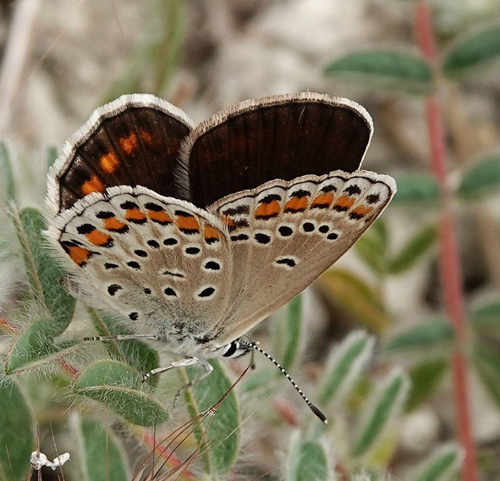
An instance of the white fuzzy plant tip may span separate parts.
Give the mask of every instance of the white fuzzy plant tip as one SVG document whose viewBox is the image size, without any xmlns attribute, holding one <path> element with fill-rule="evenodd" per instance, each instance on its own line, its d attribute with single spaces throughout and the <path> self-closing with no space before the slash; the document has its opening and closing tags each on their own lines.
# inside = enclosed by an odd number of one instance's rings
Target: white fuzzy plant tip
<svg viewBox="0 0 500 481">
<path fill-rule="evenodd" d="M 56 457 L 52 462 L 48 460 L 46 455 L 38 451 L 35 451 L 31 453 L 30 462 L 33 468 L 38 471 L 43 467 L 50 467 L 53 471 L 58 467 L 62 467 L 66 462 L 70 460 L 70 453 L 65 453 Z"/>
</svg>

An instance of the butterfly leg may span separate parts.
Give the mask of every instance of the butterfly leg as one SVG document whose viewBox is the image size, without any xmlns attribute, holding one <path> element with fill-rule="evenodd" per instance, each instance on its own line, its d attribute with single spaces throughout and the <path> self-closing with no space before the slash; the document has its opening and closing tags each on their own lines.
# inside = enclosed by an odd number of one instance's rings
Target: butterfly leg
<svg viewBox="0 0 500 481">
<path fill-rule="evenodd" d="M 146 373 L 143 377 L 142 382 L 146 382 L 150 377 L 166 372 L 174 368 L 182 367 L 186 367 L 192 365 L 202 363 L 202 361 L 195 357 L 189 357 L 178 361 L 174 361 L 169 364 L 165 366 L 156 368 Z"/>
<path fill-rule="evenodd" d="M 204 379 L 208 376 L 213 372 L 213 368 L 206 360 L 199 359 L 198 362 L 206 371 L 183 386 L 182 386 L 176 394 L 173 401 L 173 406 L 175 407 L 178 401 L 181 394 L 194 385 Z"/>
<path fill-rule="evenodd" d="M 129 335 L 103 336 L 94 336 L 84 337 L 82 341 L 105 341 L 114 340 L 118 341 L 135 340 L 140 340 L 145 339 L 157 341 L 161 340 L 161 336 L 150 334 L 152 335 L 146 334 L 131 334 Z"/>
</svg>

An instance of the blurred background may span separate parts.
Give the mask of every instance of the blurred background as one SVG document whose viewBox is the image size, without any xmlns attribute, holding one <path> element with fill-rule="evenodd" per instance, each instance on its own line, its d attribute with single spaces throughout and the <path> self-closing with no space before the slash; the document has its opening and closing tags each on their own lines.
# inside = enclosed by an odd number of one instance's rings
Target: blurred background
<svg viewBox="0 0 500 481">
<path fill-rule="evenodd" d="M 365 169 L 395 176 L 400 190 L 392 205 L 356 246 L 301 297 L 302 330 L 292 371 L 310 390 L 328 375 L 328 357 L 350 331 L 365 329 L 375 341 L 341 404 L 331 414 L 341 413 L 343 427 L 324 435 L 329 465 L 342 480 L 365 469 L 381 480 L 389 470 L 401 479 L 410 479 L 417 465 L 451 443 L 458 445 L 447 476 L 500 481 L 500 171 L 499 138 L 500 130 L 500 0 L 438 0 L 431 2 L 364 0 L 346 2 L 339 0 L 104 0 L 0 0 L 0 137 L 12 169 L 18 207 L 43 205 L 47 162 L 96 107 L 125 93 L 149 92 L 173 102 L 197 122 L 241 100 L 274 94 L 313 91 L 350 98 L 367 108 L 374 119 L 375 134 L 363 164 Z M 246 422 L 245 466 L 249 479 L 285 479 L 283 463 L 291 432 L 300 424 L 296 414 L 305 410 L 284 383 L 273 413 L 258 412 Z M 413 385 L 397 395 L 391 426 L 369 453 L 356 451 L 344 438 L 366 409 L 368 401 L 396 366 Z M 24 273 L 15 254 L 2 258 L 0 296 L 6 320 L 23 292 Z M 286 332 L 292 311 L 284 309 L 254 334 L 270 352 L 280 357 L 280 333 Z M 46 403 L 33 415 L 45 430 L 52 419 Z M 6 334 L 2 344 L 7 352 L 13 341 Z M 242 399 L 251 400 L 253 388 L 248 387 Z"/>
</svg>

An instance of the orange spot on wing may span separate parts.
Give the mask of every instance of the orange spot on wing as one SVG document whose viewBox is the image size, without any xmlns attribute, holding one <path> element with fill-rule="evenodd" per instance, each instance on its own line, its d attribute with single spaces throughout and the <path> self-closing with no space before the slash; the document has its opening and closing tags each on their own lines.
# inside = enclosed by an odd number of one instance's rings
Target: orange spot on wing
<svg viewBox="0 0 500 481">
<path fill-rule="evenodd" d="M 156 221 L 163 224 L 171 223 L 172 219 L 169 214 L 165 211 L 161 210 L 161 211 L 148 210 L 148 215 L 151 220 Z"/>
<path fill-rule="evenodd" d="M 335 202 L 335 207 L 339 207 L 343 208 L 343 209 L 352 207 L 355 201 L 355 199 L 344 195 L 337 199 L 336 204 Z"/>
<path fill-rule="evenodd" d="M 373 209 L 373 208 L 362 206 L 364 205 L 361 205 L 357 207 L 350 213 L 358 217 L 363 217 L 367 215 L 374 210 Z"/>
<path fill-rule="evenodd" d="M 117 156 L 114 152 L 109 152 L 109 153 L 102 155 L 99 161 L 101 168 L 107 173 L 113 173 L 116 169 L 118 166 L 120 162 Z"/>
<path fill-rule="evenodd" d="M 132 209 L 127 209 L 126 212 L 125 218 L 128 220 L 142 221 L 142 220 L 146 219 L 146 215 L 138 208 L 130 208 Z"/>
<path fill-rule="evenodd" d="M 104 222 L 104 227 L 108 230 L 118 230 L 123 229 L 126 225 L 126 224 L 122 222 L 115 217 L 111 217 L 111 218 L 104 219 L 103 224 Z"/>
<path fill-rule="evenodd" d="M 333 201 L 334 197 L 333 192 L 328 192 L 330 193 L 319 194 L 313 201 L 311 205 L 311 209 L 312 208 L 316 206 L 330 206 Z"/>
<path fill-rule="evenodd" d="M 153 142 L 152 141 L 152 137 L 150 133 L 146 131 L 141 129 L 139 132 L 141 139 L 149 143 Z"/>
<path fill-rule="evenodd" d="M 90 179 L 84 182 L 81 187 L 81 192 L 85 195 L 87 195 L 94 192 L 104 192 L 105 188 L 105 186 L 104 185 L 96 175 L 93 175 Z"/>
<path fill-rule="evenodd" d="M 121 150 L 125 152 L 126 154 L 130 154 L 135 150 L 137 150 L 138 146 L 138 141 L 137 137 L 134 133 L 130 133 L 127 137 L 123 137 L 119 139 L 119 142 Z"/>
<path fill-rule="evenodd" d="M 302 197 L 291 197 L 285 205 L 284 210 L 286 212 L 299 212 L 304 211 L 307 207 L 308 203 L 308 199 L 306 195 Z"/>
<path fill-rule="evenodd" d="M 96 229 L 91 232 L 85 234 L 85 235 L 89 241 L 93 244 L 97 246 L 103 246 L 109 243 L 111 239 L 111 236 L 100 231 Z"/>
<path fill-rule="evenodd" d="M 219 231 L 211 226 L 207 225 L 206 224 L 204 231 L 204 238 L 207 239 L 215 239 L 220 240 L 220 236 Z"/>
<path fill-rule="evenodd" d="M 142 140 L 148 144 L 153 145 L 161 145 L 163 141 L 161 137 L 162 136 L 152 134 L 152 133 L 142 129 L 140 130 L 139 131 L 139 135 L 141 139 Z"/>
<path fill-rule="evenodd" d="M 269 203 L 263 203 L 259 205 L 255 211 L 254 217 L 258 219 L 261 218 L 270 218 L 279 215 L 280 211 L 280 203 L 276 200 L 274 200 Z"/>
<path fill-rule="evenodd" d="M 222 215 L 221 218 L 222 222 L 230 228 L 234 228 L 235 226 L 235 222 L 233 218 L 226 216 Z"/>
<path fill-rule="evenodd" d="M 177 225 L 179 229 L 184 230 L 199 231 L 200 227 L 198 221 L 192 216 L 187 217 L 183 216 L 179 216 L 177 219 Z"/>
<path fill-rule="evenodd" d="M 92 252 L 88 250 L 79 246 L 73 245 L 75 246 L 63 246 L 65 251 L 67 252 L 69 256 L 78 266 L 82 267 L 88 260 Z"/>
</svg>

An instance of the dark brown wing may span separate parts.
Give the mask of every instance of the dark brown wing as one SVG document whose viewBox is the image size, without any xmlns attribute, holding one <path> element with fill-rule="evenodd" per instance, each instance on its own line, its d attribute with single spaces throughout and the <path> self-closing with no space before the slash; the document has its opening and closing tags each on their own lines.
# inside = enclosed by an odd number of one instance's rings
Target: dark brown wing
<svg viewBox="0 0 500 481">
<path fill-rule="evenodd" d="M 323 175 L 335 170 L 353 172 L 359 168 L 372 134 L 371 118 L 364 108 L 348 100 L 311 93 L 304 93 L 295 95 L 285 95 L 247 101 L 219 113 L 195 128 L 182 146 L 182 156 L 176 174 L 179 186 L 184 190 L 189 189 L 189 197 L 184 197 L 202 209 L 222 197 L 242 190 L 251 189 L 271 180 L 280 179 L 287 181 L 308 174 Z M 177 194 L 182 196 L 183 190 Z"/>
<path fill-rule="evenodd" d="M 106 188 L 119 185 L 144 186 L 163 196 L 172 196 L 174 192 L 173 166 L 179 155 L 179 149 L 182 142 L 192 129 L 192 122 L 181 110 L 165 101 L 146 94 L 126 95 L 94 111 L 87 123 L 72 136 L 64 146 L 63 153 L 56 162 L 49 175 L 49 201 L 56 214 L 70 207 L 78 200 L 93 192 L 104 192 Z"/>
</svg>

